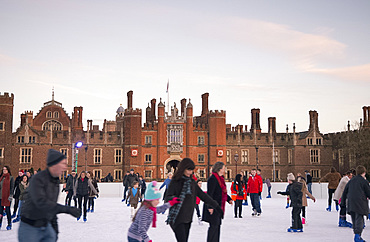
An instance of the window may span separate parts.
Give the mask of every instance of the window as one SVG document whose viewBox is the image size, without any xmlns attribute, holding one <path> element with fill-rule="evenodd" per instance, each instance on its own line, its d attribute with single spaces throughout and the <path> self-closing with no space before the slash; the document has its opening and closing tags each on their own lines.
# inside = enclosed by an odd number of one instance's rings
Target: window
<svg viewBox="0 0 370 242">
<path fill-rule="evenodd" d="M 0 158 L 4 158 L 4 148 L 0 148 Z"/>
<path fill-rule="evenodd" d="M 199 177 L 201 178 L 205 178 L 205 169 L 199 169 Z"/>
<path fill-rule="evenodd" d="M 273 156 L 274 154 L 273 161 L 276 163 L 274 164 L 279 164 L 280 162 L 280 150 L 275 149 L 274 152 Z"/>
<path fill-rule="evenodd" d="M 322 139 L 321 138 L 317 138 L 316 141 L 316 145 L 322 145 Z"/>
<path fill-rule="evenodd" d="M 354 168 L 356 165 L 356 156 L 354 150 L 350 150 L 349 157 L 349 162 L 350 168 Z"/>
<path fill-rule="evenodd" d="M 21 148 L 20 151 L 20 163 L 31 163 L 32 161 L 32 148 Z"/>
<path fill-rule="evenodd" d="M 122 179 L 122 170 L 118 169 L 120 170 L 114 170 L 114 179 L 117 180 L 121 181 Z"/>
<path fill-rule="evenodd" d="M 333 160 L 336 160 L 337 158 L 337 151 L 333 151 Z"/>
<path fill-rule="evenodd" d="M 35 136 L 29 136 L 29 143 L 35 143 Z"/>
<path fill-rule="evenodd" d="M 4 129 L 5 123 L 6 122 L 0 122 L 0 131 L 4 131 L 5 127 Z"/>
<path fill-rule="evenodd" d="M 152 171 L 150 170 L 151 171 L 146 171 L 144 172 L 145 176 L 145 179 L 151 179 L 152 177 Z"/>
<path fill-rule="evenodd" d="M 313 163 L 320 163 L 320 150 L 318 149 L 311 149 L 310 152 L 310 162 Z"/>
<path fill-rule="evenodd" d="M 66 181 L 67 177 L 67 171 L 63 171 L 60 177 L 61 182 L 62 181 Z"/>
<path fill-rule="evenodd" d="M 145 144 L 147 145 L 151 145 L 152 143 L 152 136 L 151 135 L 147 135 L 146 137 L 145 135 Z"/>
<path fill-rule="evenodd" d="M 102 149 L 94 149 L 94 163 L 97 164 L 101 164 L 102 158 Z"/>
<path fill-rule="evenodd" d="M 145 154 L 145 163 L 151 163 L 152 161 L 152 154 Z"/>
<path fill-rule="evenodd" d="M 205 141 L 204 143 L 204 136 L 198 136 L 198 145 L 204 145 Z"/>
<path fill-rule="evenodd" d="M 226 169 L 225 176 L 226 174 L 226 179 L 228 180 L 232 179 L 232 171 L 230 169 Z"/>
<path fill-rule="evenodd" d="M 231 151 L 230 150 L 226 150 L 226 162 L 229 163 L 231 162 L 230 155 L 231 157 Z"/>
<path fill-rule="evenodd" d="M 96 169 L 98 170 L 93 170 L 94 174 L 94 177 L 97 179 L 101 179 L 102 170 L 100 169 Z"/>
<path fill-rule="evenodd" d="M 321 177 L 321 176 L 320 172 L 321 174 L 320 170 L 316 169 L 315 170 L 311 170 L 311 172 L 312 178 L 316 178 L 317 179 Z"/>
<path fill-rule="evenodd" d="M 249 151 L 247 150 L 241 150 L 241 163 L 248 163 L 249 161 Z"/>
<path fill-rule="evenodd" d="M 281 170 L 275 170 L 275 177 L 274 175 L 274 171 L 272 172 L 273 176 L 272 179 L 276 178 L 275 179 L 275 181 L 280 181 L 281 180 L 280 171 Z M 272 181 L 274 181 L 273 179 Z"/>
<path fill-rule="evenodd" d="M 168 125 L 167 136 L 167 143 L 170 144 L 174 144 L 172 143 L 178 144 L 182 144 L 183 142 L 183 126 L 181 125 Z"/>
<path fill-rule="evenodd" d="M 66 148 L 62 148 L 61 147 L 60 151 L 66 158 L 68 163 L 68 149 Z"/>
<path fill-rule="evenodd" d="M 63 128 L 62 124 L 58 121 L 54 120 L 49 120 L 45 122 L 42 125 L 42 130 L 62 130 Z"/>
<path fill-rule="evenodd" d="M 47 119 L 48 118 L 52 118 L 52 112 L 51 111 L 47 111 L 46 114 Z"/>
<path fill-rule="evenodd" d="M 204 163 L 205 159 L 205 155 L 203 154 L 198 154 L 198 162 L 200 163 Z"/>
<path fill-rule="evenodd" d="M 307 138 L 307 145 L 312 145 L 313 143 L 313 142 L 312 138 Z"/>
<path fill-rule="evenodd" d="M 59 112 L 57 111 L 55 111 L 53 116 L 55 117 L 53 118 L 59 118 Z"/>
<path fill-rule="evenodd" d="M 344 154 L 343 149 L 339 149 L 338 152 L 339 166 L 342 167 L 344 166 Z"/>
<path fill-rule="evenodd" d="M 292 164 L 293 154 L 292 155 L 293 151 L 294 150 L 290 149 L 288 151 L 288 164 Z"/>
<path fill-rule="evenodd" d="M 17 143 L 24 143 L 24 136 L 18 136 L 17 139 Z"/>
<path fill-rule="evenodd" d="M 123 150 L 121 149 L 115 149 L 115 156 L 114 160 L 115 158 L 115 163 L 122 163 L 122 156 Z"/>
</svg>

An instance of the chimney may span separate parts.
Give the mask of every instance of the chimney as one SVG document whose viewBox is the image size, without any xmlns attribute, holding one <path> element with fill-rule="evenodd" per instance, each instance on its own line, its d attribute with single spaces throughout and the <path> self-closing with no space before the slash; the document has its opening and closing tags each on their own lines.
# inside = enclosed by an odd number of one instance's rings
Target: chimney
<svg viewBox="0 0 370 242">
<path fill-rule="evenodd" d="M 149 108 L 149 104 L 148 102 L 148 107 L 146 109 L 146 122 L 148 125 L 151 121 L 152 111 L 150 107 Z"/>
<path fill-rule="evenodd" d="M 251 132 L 256 131 L 256 133 L 261 133 L 260 122 L 260 109 L 252 109 L 251 111 L 252 119 Z"/>
<path fill-rule="evenodd" d="M 128 102 L 128 109 L 132 109 L 132 105 L 133 91 L 129 91 L 127 94 Z"/>
<path fill-rule="evenodd" d="M 74 107 L 74 111 L 72 115 L 73 123 L 73 128 L 77 130 L 81 130 L 83 129 L 82 120 L 82 113 L 83 107 Z"/>
<path fill-rule="evenodd" d="M 310 130 L 317 130 L 315 131 L 319 132 L 318 121 L 318 115 L 317 111 L 309 111 L 310 121 L 309 131 Z"/>
<path fill-rule="evenodd" d="M 363 126 L 366 127 L 370 126 L 370 106 L 364 106 L 363 109 Z"/>
<path fill-rule="evenodd" d="M 92 122 L 94 121 L 90 120 L 87 120 L 87 126 L 88 124 L 87 130 L 90 131 L 92 130 Z"/>
<path fill-rule="evenodd" d="M 156 116 L 155 112 L 156 108 L 156 99 L 153 98 L 151 101 L 151 120 L 154 124 L 155 119 L 156 121 Z"/>
<path fill-rule="evenodd" d="M 276 132 L 276 117 L 269 117 L 268 120 L 268 130 L 269 134 L 277 133 Z"/>
<path fill-rule="evenodd" d="M 208 108 L 208 101 L 209 93 L 205 93 L 201 96 L 202 98 L 202 112 L 201 116 L 203 116 L 207 115 L 209 111 Z"/>
<path fill-rule="evenodd" d="M 25 123 L 26 125 L 26 114 L 21 114 L 21 125 L 22 127 Z"/>
<path fill-rule="evenodd" d="M 186 100 L 184 97 L 181 101 L 181 116 L 185 117 L 186 119 L 185 115 L 186 111 Z"/>
</svg>

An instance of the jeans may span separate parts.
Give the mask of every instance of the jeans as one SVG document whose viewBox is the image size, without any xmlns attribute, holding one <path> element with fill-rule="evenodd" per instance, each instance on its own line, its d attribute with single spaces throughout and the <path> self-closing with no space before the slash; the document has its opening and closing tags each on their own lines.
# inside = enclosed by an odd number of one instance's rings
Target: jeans
<svg viewBox="0 0 370 242">
<path fill-rule="evenodd" d="M 88 204 L 88 209 L 90 210 L 94 210 L 94 197 L 89 197 Z"/>
<path fill-rule="evenodd" d="M 8 225 L 11 225 L 11 217 L 10 206 L 5 206 L 5 209 L 8 222 Z M 0 221 L 1 224 L 3 217 L 4 206 L 0 206 L 0 212 L 1 210 L 0 216 L 1 220 Z M 0 200 L 0 205 L 1 203 L 1 198 Z"/>
<path fill-rule="evenodd" d="M 300 214 L 302 207 L 293 207 L 292 212 L 292 227 L 290 228 L 295 229 L 301 229 L 303 228 L 302 223 L 301 217 Z"/>
<path fill-rule="evenodd" d="M 74 206 L 77 207 L 77 201 L 76 197 L 73 198 L 73 190 L 68 190 L 68 193 L 66 197 L 66 202 L 65 200 L 66 205 L 71 206 L 71 203 L 72 197 L 74 201 Z"/>
<path fill-rule="evenodd" d="M 128 242 L 144 242 L 144 240 L 140 241 L 136 239 L 129 237 L 128 238 Z"/>
<path fill-rule="evenodd" d="M 243 216 L 242 215 L 242 204 L 243 200 L 235 200 L 234 207 L 234 214 L 236 218 L 237 216 L 237 212 L 239 212 L 239 217 Z"/>
<path fill-rule="evenodd" d="M 268 187 L 268 196 L 271 197 L 271 187 L 272 186 Z"/>
<path fill-rule="evenodd" d="M 258 212 L 256 213 L 261 213 L 260 203 L 259 194 L 257 193 L 250 193 L 250 197 L 253 210 L 255 209 Z"/>
<path fill-rule="evenodd" d="M 21 212 L 21 208 L 23 201 L 21 200 L 19 200 L 18 210 L 17 217 L 20 216 Z M 15 211 L 14 212 L 15 214 Z"/>
<path fill-rule="evenodd" d="M 20 224 L 18 231 L 18 241 L 21 242 L 37 241 L 50 242 L 55 242 L 57 238 L 55 230 L 52 227 L 50 223 L 48 223 L 46 227 L 35 227 L 21 221 Z"/>
<path fill-rule="evenodd" d="M 77 195 L 78 203 L 78 208 L 79 208 L 81 212 L 83 212 L 83 218 L 86 218 L 87 207 L 87 203 L 89 196 L 90 195 L 83 195 L 85 196 L 79 195 Z M 84 200 L 83 205 L 83 211 L 82 209 L 82 200 Z"/>
<path fill-rule="evenodd" d="M 350 213 L 352 220 L 354 234 L 359 234 L 361 236 L 363 230 L 364 222 L 364 216 L 356 213 L 354 212 L 350 212 Z"/>
<path fill-rule="evenodd" d="M 308 183 L 307 186 L 308 190 L 311 194 L 312 196 L 312 183 Z"/>
</svg>

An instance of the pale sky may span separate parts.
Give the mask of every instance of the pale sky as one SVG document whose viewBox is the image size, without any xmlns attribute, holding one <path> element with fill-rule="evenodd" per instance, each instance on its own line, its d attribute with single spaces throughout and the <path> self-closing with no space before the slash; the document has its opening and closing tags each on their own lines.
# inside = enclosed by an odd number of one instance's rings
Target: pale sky
<svg viewBox="0 0 370 242">
<path fill-rule="evenodd" d="M 226 110 L 226 122 L 233 125 L 251 125 L 251 108 L 261 108 L 261 132 L 267 132 L 268 117 L 276 117 L 277 132 L 284 132 L 287 123 L 291 132 L 294 122 L 298 132 L 307 130 L 309 125 L 308 110 L 316 110 L 319 114 L 319 126 L 322 133 L 335 132 L 344 130 L 349 119 L 353 123 L 362 117 L 362 106 L 370 106 L 370 1 L 366 0 L 317 0 L 305 1 L 287 0 L 283 1 L 251 0 L 164 1 L 92 0 L 19 0 L 1 0 L 0 5 L 0 91 L 14 93 L 14 130 L 20 125 L 20 114 L 27 110 L 32 110 L 36 116 L 45 101 L 50 101 L 53 86 L 55 90 L 55 100 L 60 101 L 70 117 L 74 106 L 83 106 L 84 128 L 87 119 L 91 119 L 102 128 L 103 119 L 114 120 L 116 111 L 120 104 L 127 108 L 127 91 L 134 90 L 133 107 L 143 109 L 142 122 L 145 122 L 145 109 L 152 98 L 161 99 L 167 104 L 166 84 L 170 81 L 170 106 L 175 102 L 179 108 L 181 98 L 191 99 L 194 109 L 194 117 L 201 114 L 201 94 L 209 92 L 209 109 Z"/>
</svg>

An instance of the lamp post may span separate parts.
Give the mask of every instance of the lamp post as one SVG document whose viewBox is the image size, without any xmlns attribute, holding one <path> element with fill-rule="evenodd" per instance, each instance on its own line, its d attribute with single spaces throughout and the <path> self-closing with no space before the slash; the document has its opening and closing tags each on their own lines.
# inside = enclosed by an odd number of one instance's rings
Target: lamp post
<svg viewBox="0 0 370 242">
<path fill-rule="evenodd" d="M 259 164 L 258 157 L 258 148 L 256 145 L 256 166 L 258 170 L 258 162 Z"/>
<path fill-rule="evenodd" d="M 236 172 L 235 175 L 238 173 L 237 168 L 237 164 L 239 156 L 237 152 L 237 150 L 234 156 L 234 159 L 236 168 Z"/>
<path fill-rule="evenodd" d="M 87 171 L 87 153 L 88 147 L 86 144 L 85 151 L 85 171 Z"/>
<path fill-rule="evenodd" d="M 75 171 L 77 174 L 78 160 L 78 148 L 82 147 L 83 143 L 84 142 L 79 141 L 74 144 L 75 156 Z"/>
</svg>

